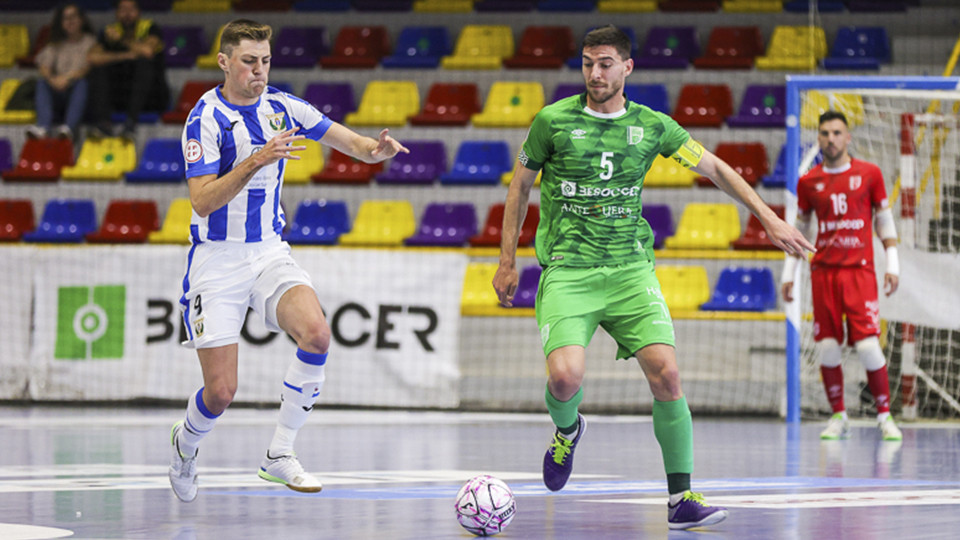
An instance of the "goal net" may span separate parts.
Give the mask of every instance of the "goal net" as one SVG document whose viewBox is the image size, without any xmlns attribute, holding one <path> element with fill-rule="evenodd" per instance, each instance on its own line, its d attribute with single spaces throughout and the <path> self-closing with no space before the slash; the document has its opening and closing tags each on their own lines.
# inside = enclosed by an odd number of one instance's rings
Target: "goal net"
<svg viewBox="0 0 960 540">
<path fill-rule="evenodd" d="M 819 114 L 829 109 L 845 113 L 852 133 L 850 155 L 881 167 L 898 229 L 901 270 L 899 291 L 889 297 L 880 294 L 881 340 L 890 375 L 892 410 L 904 418 L 960 418 L 960 289 L 955 285 L 960 266 L 957 254 L 960 249 L 960 115 L 960 94 L 956 79 L 933 77 L 891 78 L 865 77 L 807 77 L 788 78 L 788 178 L 787 217 L 796 219 L 796 179 L 818 161 L 817 132 Z M 796 283 L 801 284 L 799 299 L 787 306 L 788 328 L 788 419 L 831 412 L 821 382 L 813 332 L 809 266 L 800 264 Z M 866 375 L 852 348 L 844 347 L 845 402 L 851 414 L 873 414 L 874 403 L 866 382 Z M 875 238 L 877 278 L 882 285 L 884 262 L 881 242 Z"/>
</svg>

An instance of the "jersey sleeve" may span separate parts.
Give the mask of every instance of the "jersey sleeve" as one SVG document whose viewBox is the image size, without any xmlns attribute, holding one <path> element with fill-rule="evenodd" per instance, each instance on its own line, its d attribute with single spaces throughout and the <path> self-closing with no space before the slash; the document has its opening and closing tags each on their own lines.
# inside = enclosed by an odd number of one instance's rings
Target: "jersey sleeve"
<svg viewBox="0 0 960 540">
<path fill-rule="evenodd" d="M 881 170 L 875 166 L 871 166 L 870 171 L 870 194 L 872 206 L 876 208 L 885 208 L 889 207 L 887 194 Z"/>
<path fill-rule="evenodd" d="M 518 159 L 523 166 L 534 171 L 539 171 L 550 156 L 553 150 L 552 140 L 550 134 L 550 126 L 551 122 L 548 114 L 542 110 L 535 116 L 519 155 Z"/>
<path fill-rule="evenodd" d="M 672 118 L 664 114 L 657 112 L 658 117 L 663 125 L 664 129 L 661 139 L 661 143 L 660 154 L 664 157 L 670 157 L 677 153 L 690 138 L 689 133 L 683 128 Z"/>
<path fill-rule="evenodd" d="M 218 173 L 220 168 L 220 142 L 222 137 L 220 124 L 215 117 L 215 108 L 207 107 L 201 100 L 189 115 L 182 137 L 182 148 L 186 167 L 185 174 L 186 178 Z"/>
<path fill-rule="evenodd" d="M 810 202 L 807 196 L 807 188 L 808 182 L 803 178 L 799 178 L 797 186 L 797 201 L 798 211 L 803 214 L 809 214 L 811 210 Z"/>
<path fill-rule="evenodd" d="M 321 113 L 315 106 L 304 100 L 290 94 L 286 94 L 293 124 L 302 128 L 295 134 L 304 136 L 315 141 L 321 139 L 331 126 L 333 121 Z"/>
</svg>

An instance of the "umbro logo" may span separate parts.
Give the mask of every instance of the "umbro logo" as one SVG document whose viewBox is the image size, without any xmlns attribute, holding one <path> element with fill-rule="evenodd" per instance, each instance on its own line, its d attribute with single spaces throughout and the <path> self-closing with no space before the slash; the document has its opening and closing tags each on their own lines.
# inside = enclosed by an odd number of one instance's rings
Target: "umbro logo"
<svg viewBox="0 0 960 540">
<path fill-rule="evenodd" d="M 571 131 L 571 138 L 576 140 L 580 140 L 585 139 L 586 131 L 578 128 Z"/>
</svg>

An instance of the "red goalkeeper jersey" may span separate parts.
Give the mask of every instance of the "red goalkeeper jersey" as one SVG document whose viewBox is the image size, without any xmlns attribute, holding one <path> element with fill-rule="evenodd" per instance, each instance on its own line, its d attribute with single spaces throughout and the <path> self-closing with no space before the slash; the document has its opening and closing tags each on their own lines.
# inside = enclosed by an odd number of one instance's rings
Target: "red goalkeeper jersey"
<svg viewBox="0 0 960 540">
<path fill-rule="evenodd" d="M 855 159 L 847 165 L 836 170 L 824 169 L 822 164 L 815 167 L 799 180 L 797 191 L 799 211 L 804 214 L 815 213 L 818 222 L 817 249 L 812 262 L 812 266 L 858 266 L 873 269 L 874 264 L 873 247 L 873 209 L 888 207 L 887 196 L 881 171 L 875 164 Z"/>
</svg>

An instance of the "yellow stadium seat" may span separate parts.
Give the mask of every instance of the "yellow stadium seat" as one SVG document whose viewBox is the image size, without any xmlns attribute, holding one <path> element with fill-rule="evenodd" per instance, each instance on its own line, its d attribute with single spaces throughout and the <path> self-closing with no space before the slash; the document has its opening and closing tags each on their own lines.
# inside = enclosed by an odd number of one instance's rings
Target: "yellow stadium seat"
<svg viewBox="0 0 960 540">
<path fill-rule="evenodd" d="M 357 126 L 402 126 L 406 124 L 409 117 L 416 115 L 419 111 L 419 89 L 414 81 L 371 81 L 366 86 L 357 112 L 347 114 L 344 120 L 346 124 Z"/>
<path fill-rule="evenodd" d="M 502 60 L 514 55 L 514 42 L 511 27 L 504 25 L 468 25 L 463 28 L 458 38 L 453 55 L 442 58 L 442 67 L 446 69 L 500 69 Z"/>
<path fill-rule="evenodd" d="M 367 200 L 361 204 L 351 231 L 340 237 L 340 244 L 354 246 L 400 246 L 405 238 L 413 235 L 416 231 L 416 223 L 412 206 L 409 201 L 387 201 Z"/>
<path fill-rule="evenodd" d="M 768 70 L 784 70 L 797 71 L 812 70 L 827 53 L 827 44 L 823 28 L 804 26 L 776 26 L 769 43 L 766 56 L 757 57 L 755 63 L 757 69 Z"/>
<path fill-rule="evenodd" d="M 626 13 L 649 12 L 653 12 L 657 11 L 657 2 L 654 0 L 600 0 L 597 4 L 597 11 L 602 12 L 615 12 Z"/>
<path fill-rule="evenodd" d="M 22 56 L 26 56 L 29 52 L 29 36 L 27 26 L 19 24 L 0 24 L 0 68 L 4 68 L 13 67 L 17 58 Z"/>
<path fill-rule="evenodd" d="M 161 229 L 150 233 L 148 239 L 148 243 L 173 244 L 190 244 L 190 225 L 193 211 L 191 203 L 189 198 L 177 198 L 172 201 L 168 209 L 164 220 Z"/>
<path fill-rule="evenodd" d="M 172 12 L 199 13 L 209 13 L 226 12 L 231 10 L 231 0 L 175 0 L 172 7 Z"/>
<path fill-rule="evenodd" d="M 699 175 L 691 170 L 684 167 L 673 159 L 657 155 L 651 167 L 646 174 L 643 185 L 645 187 L 689 187 L 693 185 L 695 180 Z"/>
<path fill-rule="evenodd" d="M 124 174 L 135 169 L 136 165 L 136 151 L 134 143 L 130 140 L 118 137 L 110 137 L 101 139 L 88 138 L 84 143 L 74 166 L 66 166 L 62 168 L 61 177 L 65 180 L 118 181 L 122 179 Z"/>
<path fill-rule="evenodd" d="M 728 249 L 731 242 L 739 238 L 741 230 L 739 214 L 736 205 L 727 203 L 688 203 L 684 209 L 675 235 L 666 239 L 665 246 L 670 249 Z"/>
<path fill-rule="evenodd" d="M 499 300 L 492 285 L 492 281 L 498 267 L 498 263 L 482 263 L 470 262 L 466 269 L 461 300 L 461 309 L 473 307 L 489 307 L 499 305 Z"/>
<path fill-rule="evenodd" d="M 845 115 L 850 126 L 862 125 L 864 117 L 864 109 L 862 97 L 856 94 L 831 93 L 829 96 L 821 92 L 815 91 L 809 91 L 803 96 L 801 111 L 801 126 L 805 129 L 818 129 L 819 116 L 828 110 L 833 110 L 841 112 Z"/>
<path fill-rule="evenodd" d="M 35 111 L 31 110 L 7 110 L 7 104 L 19 86 L 21 81 L 14 79 L 5 79 L 0 85 L 0 123 L 15 124 L 27 124 L 34 123 L 36 119 Z"/>
<path fill-rule="evenodd" d="M 430 12 L 453 13 L 469 13 L 473 11 L 473 0 L 416 0 L 413 5 L 413 12 Z"/>
<path fill-rule="evenodd" d="M 723 10 L 727 12 L 742 13 L 774 13 L 783 11 L 783 4 L 782 0 L 723 0 Z"/>
<path fill-rule="evenodd" d="M 501 176 L 501 183 L 504 185 L 509 186 L 511 182 L 517 166 L 517 162 L 514 162 L 514 167 L 511 171 L 503 173 Z M 537 176 L 535 180 L 534 187 L 539 187 L 541 182 L 542 174 L 542 168 L 541 171 L 538 171 Z"/>
<path fill-rule="evenodd" d="M 318 173 L 323 169 L 324 163 L 324 159 L 322 151 L 322 146 L 317 142 L 310 139 L 305 139 L 296 142 L 296 145 L 306 146 L 306 150 L 294 153 L 301 158 L 298 160 L 286 160 L 284 172 L 284 182 L 290 184 L 308 184 L 311 180 L 311 174 Z"/>
<path fill-rule="evenodd" d="M 682 266 L 658 265 L 655 269 L 656 276 L 661 285 L 661 289 L 668 308 L 672 311 L 698 310 L 701 305 L 710 299 L 710 291 L 706 269 L 701 266 Z"/>
<path fill-rule="evenodd" d="M 211 69 L 219 69 L 217 61 L 217 57 L 220 47 L 220 40 L 224 28 L 222 25 L 217 33 L 212 45 L 210 51 L 207 55 L 202 55 L 197 58 L 196 65 L 198 68 Z"/>
<path fill-rule="evenodd" d="M 482 111 L 472 116 L 472 123 L 478 127 L 528 127 L 536 114 L 544 105 L 544 94 L 542 85 L 538 82 L 510 82 L 500 81 L 492 84 Z"/>
</svg>

